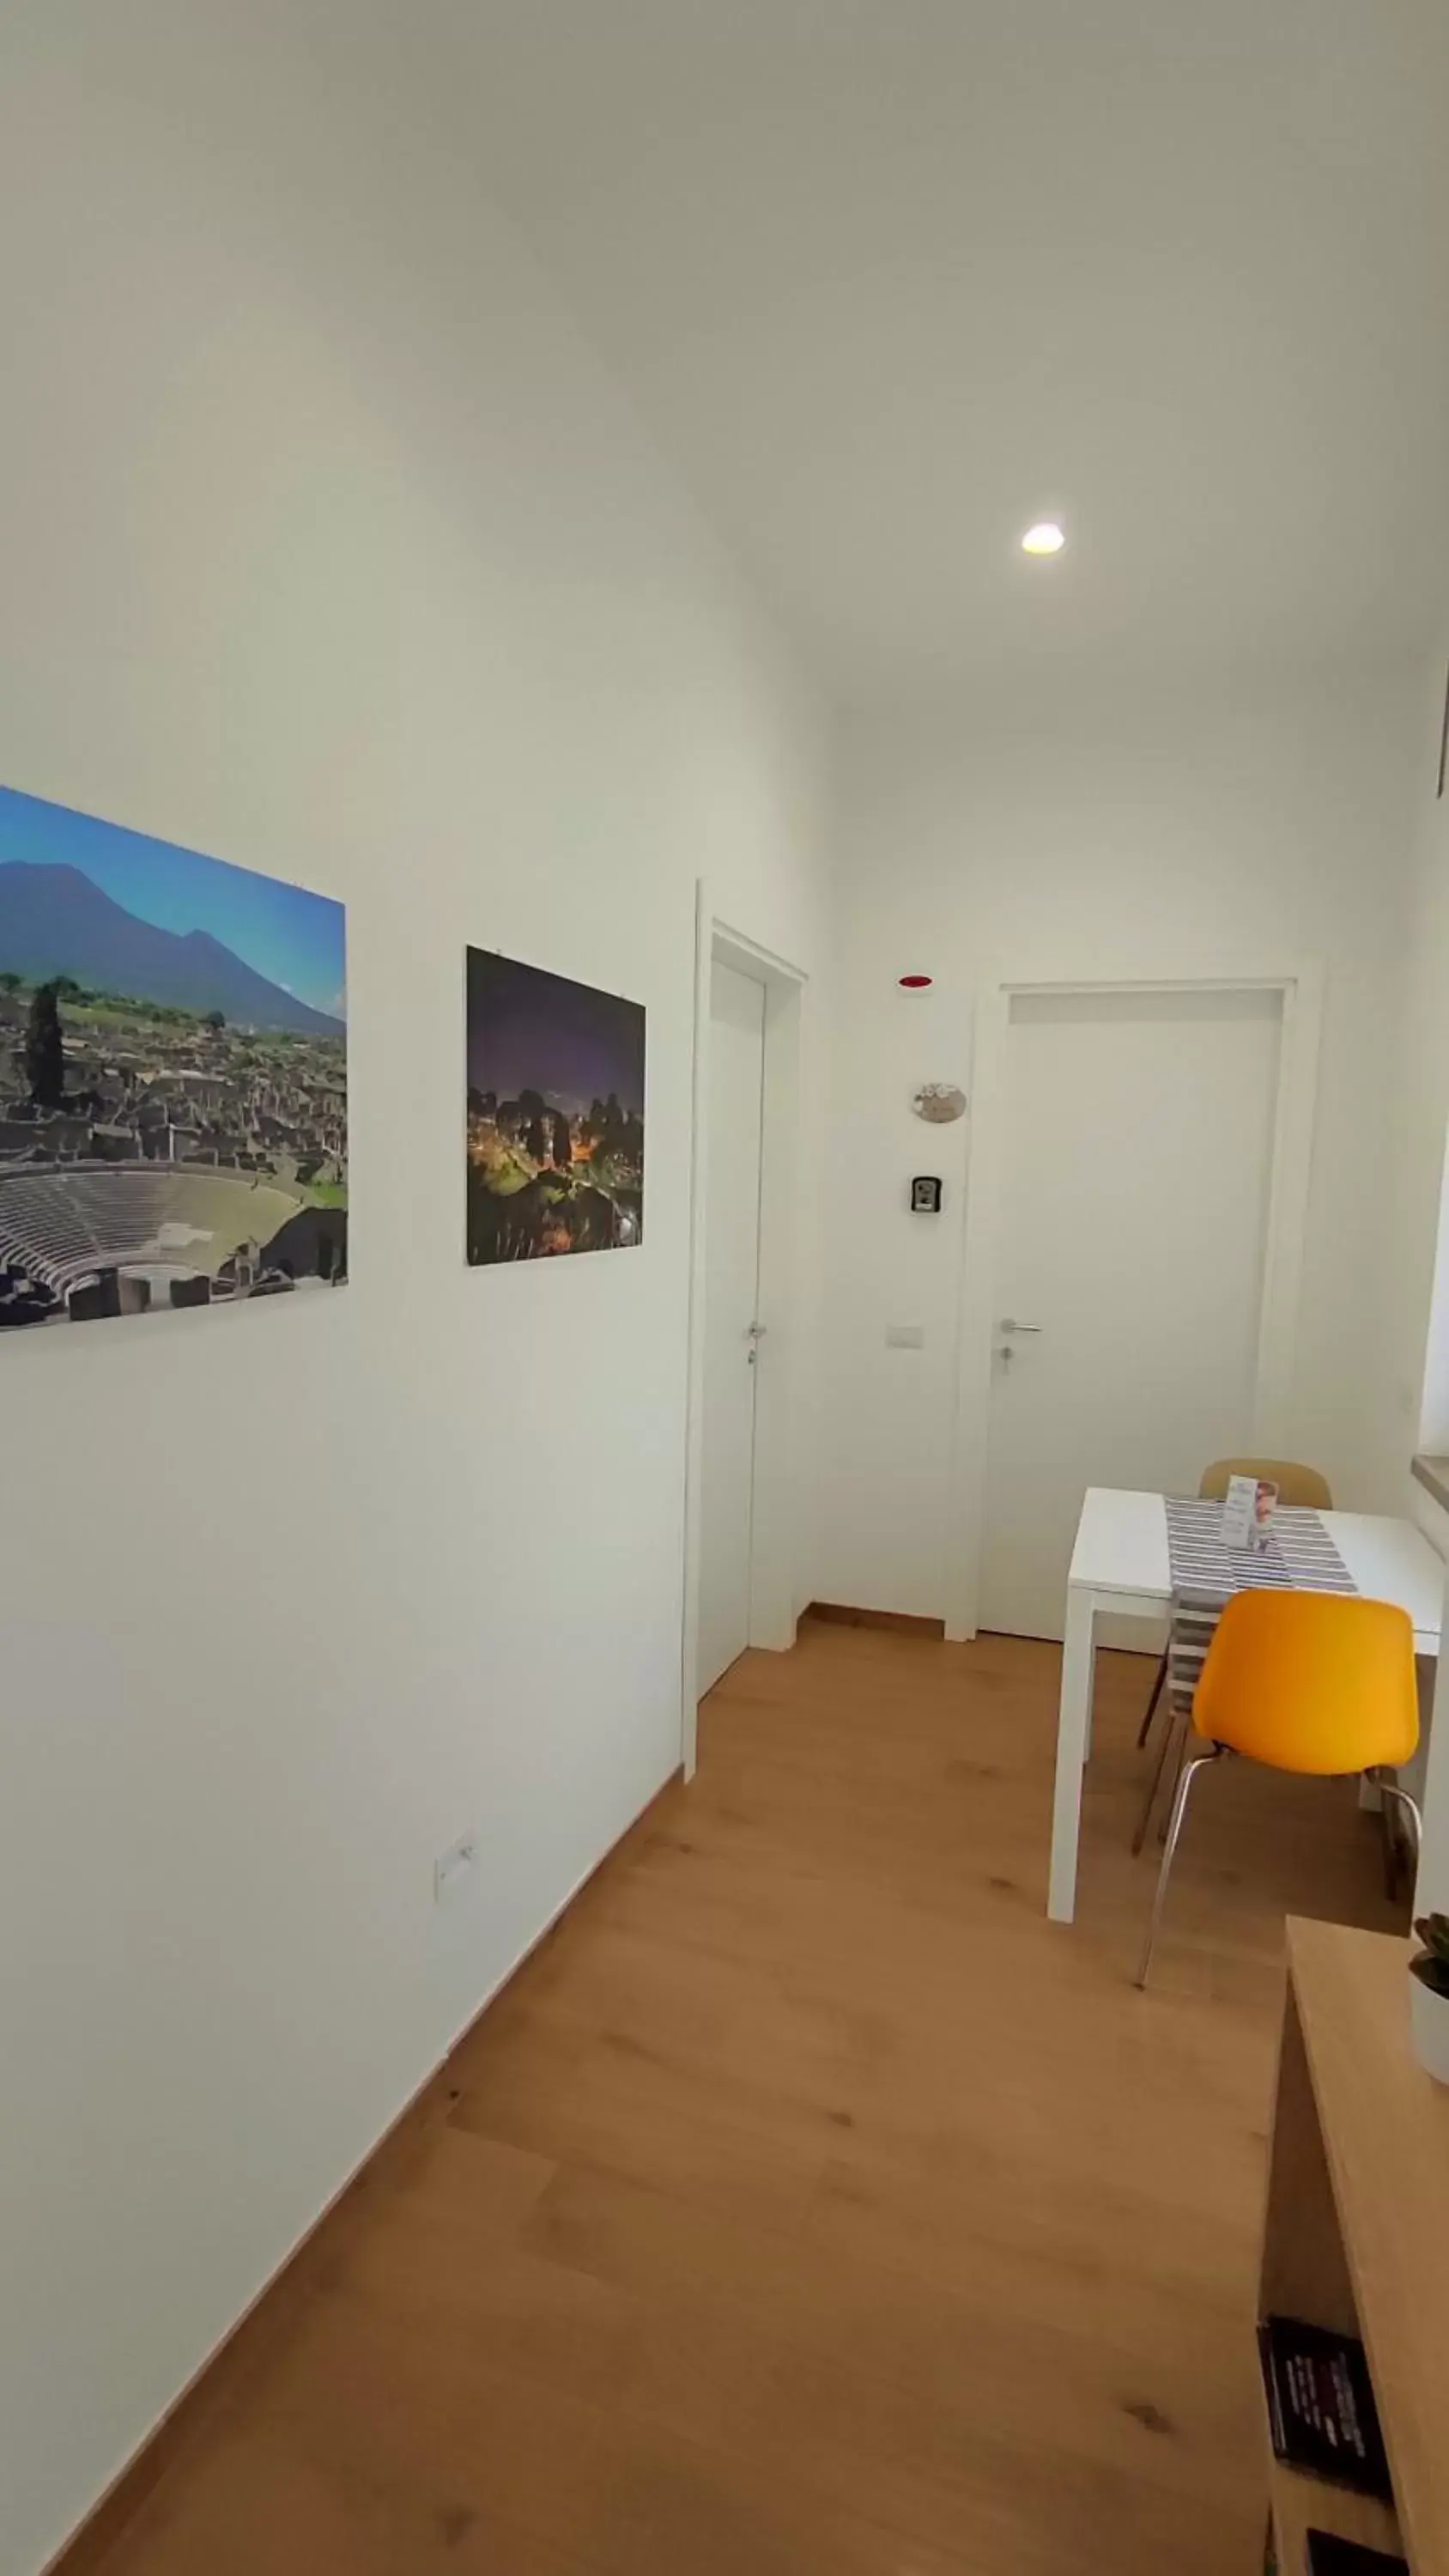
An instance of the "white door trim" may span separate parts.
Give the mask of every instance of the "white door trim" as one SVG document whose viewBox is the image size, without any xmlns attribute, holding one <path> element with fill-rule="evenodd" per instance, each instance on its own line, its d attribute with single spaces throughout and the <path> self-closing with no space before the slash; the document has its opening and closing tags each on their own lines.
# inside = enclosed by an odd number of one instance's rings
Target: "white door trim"
<svg viewBox="0 0 1449 2576">
<path fill-rule="evenodd" d="M 1253 1428 L 1253 1442 L 1267 1454 L 1291 1454 L 1296 1348 L 1315 1113 L 1322 1000 L 1322 968 L 1314 958 L 1290 966 L 1192 977 L 1138 972 L 1111 976 L 986 974 L 978 987 L 971 1076 L 971 1136 L 965 1197 L 957 1348 L 958 1372 L 947 1519 L 948 1553 L 944 1589 L 946 1638 L 959 1641 L 976 1635 L 986 1494 L 987 1454 L 1008 1033 L 1012 1000 L 1022 994 L 1268 990 L 1281 995 L 1281 1054 L 1269 1192 Z"/>
<path fill-rule="evenodd" d="M 766 1333 L 759 1350 L 756 1392 L 750 1584 L 749 1643 L 781 1651 L 795 1643 L 797 1616 L 795 1541 L 799 1518 L 794 1495 L 792 1418 L 799 1336 L 797 1234 L 802 1197 L 801 1026 L 807 975 L 717 914 L 703 880 L 697 888 L 690 1226 L 690 1269 L 683 1610 L 681 1649 L 681 1755 L 686 1779 L 693 1776 L 696 1758 L 701 1502 L 703 1459 L 704 1292 L 707 1251 L 710 977 L 716 959 L 765 986 L 758 1311 Z"/>
</svg>

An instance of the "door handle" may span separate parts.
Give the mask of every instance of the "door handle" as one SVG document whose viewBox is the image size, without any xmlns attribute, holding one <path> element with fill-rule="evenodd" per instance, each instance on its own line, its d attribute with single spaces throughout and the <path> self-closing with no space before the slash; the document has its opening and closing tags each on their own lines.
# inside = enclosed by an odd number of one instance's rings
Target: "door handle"
<svg viewBox="0 0 1449 2576">
<path fill-rule="evenodd" d="M 1007 1335 L 1038 1334 L 1045 1329 L 1037 1325 L 1017 1321 L 1013 1318 L 1008 1317 L 1001 1319 L 1000 1330 Z"/>
</svg>

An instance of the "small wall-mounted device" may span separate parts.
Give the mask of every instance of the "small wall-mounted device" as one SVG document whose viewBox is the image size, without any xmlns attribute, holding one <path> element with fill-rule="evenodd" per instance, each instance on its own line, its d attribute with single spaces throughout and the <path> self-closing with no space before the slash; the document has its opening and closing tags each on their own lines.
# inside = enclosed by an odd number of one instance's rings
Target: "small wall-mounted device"
<svg viewBox="0 0 1449 2576">
<path fill-rule="evenodd" d="M 931 1081 L 921 1084 L 913 1095 L 912 1106 L 917 1116 L 929 1123 L 940 1124 L 953 1123 L 964 1115 L 967 1106 L 966 1095 L 960 1087 L 946 1082 Z"/>
<path fill-rule="evenodd" d="M 940 1213 L 942 1204 L 942 1179 L 934 1176 L 918 1176 L 912 1179 L 910 1187 L 910 1208 L 913 1213 Z"/>
</svg>

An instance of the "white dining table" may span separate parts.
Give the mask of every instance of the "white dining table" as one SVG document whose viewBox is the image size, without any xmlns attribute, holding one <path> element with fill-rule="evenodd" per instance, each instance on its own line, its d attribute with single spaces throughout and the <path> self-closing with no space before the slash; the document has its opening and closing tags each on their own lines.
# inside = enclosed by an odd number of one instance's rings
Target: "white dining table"
<svg viewBox="0 0 1449 2576">
<path fill-rule="evenodd" d="M 1083 1773 L 1090 1752 L 1097 1617 L 1103 1613 L 1162 1621 L 1171 1603 L 1171 1582 L 1165 1496 L 1156 1493 L 1089 1487 L 1085 1496 L 1069 1572 L 1063 1651 L 1047 1915 L 1064 1923 L 1074 1918 Z M 1438 1657 L 1445 1593 L 1445 1562 L 1414 1523 L 1387 1517 L 1326 1510 L 1321 1516 L 1360 1595 L 1402 1605 L 1413 1623 L 1417 1653 Z"/>
</svg>

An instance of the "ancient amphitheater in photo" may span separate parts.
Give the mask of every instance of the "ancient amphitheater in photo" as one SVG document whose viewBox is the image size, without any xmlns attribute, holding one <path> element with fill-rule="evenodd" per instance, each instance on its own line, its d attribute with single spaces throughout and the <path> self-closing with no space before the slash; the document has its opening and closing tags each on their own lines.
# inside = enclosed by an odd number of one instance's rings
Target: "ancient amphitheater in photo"
<svg viewBox="0 0 1449 2576">
<path fill-rule="evenodd" d="M 49 1311 L 33 1320 L 67 1320 L 227 1301 L 299 1285 L 326 1284 L 288 1257 L 286 1229 L 309 1214 L 295 1195 L 265 1179 L 178 1167 L 77 1167 L 0 1171 L 0 1271 L 24 1274 L 50 1301 Z"/>
</svg>

